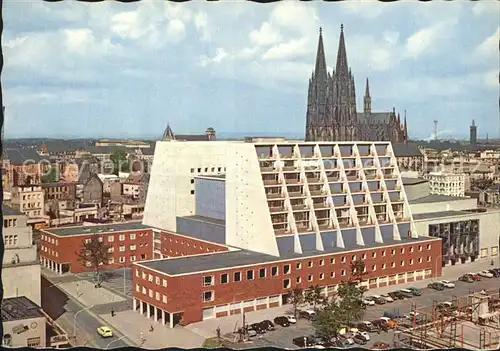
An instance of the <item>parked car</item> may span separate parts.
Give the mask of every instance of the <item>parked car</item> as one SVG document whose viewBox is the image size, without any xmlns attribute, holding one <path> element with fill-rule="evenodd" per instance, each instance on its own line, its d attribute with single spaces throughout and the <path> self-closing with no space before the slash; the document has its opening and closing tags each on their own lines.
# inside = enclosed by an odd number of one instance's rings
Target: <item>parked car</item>
<svg viewBox="0 0 500 351">
<path fill-rule="evenodd" d="M 458 280 L 463 282 L 472 283 L 474 282 L 474 280 L 471 276 L 466 274 L 467 275 L 462 275 Z"/>
<path fill-rule="evenodd" d="M 248 329 L 250 330 L 254 330 L 258 333 L 256 334 L 263 334 L 268 330 L 261 325 L 263 324 L 258 323 L 254 323 L 250 325 Z"/>
<path fill-rule="evenodd" d="M 106 338 L 113 337 L 113 333 L 111 329 L 109 327 L 105 326 L 100 326 L 102 327 L 97 328 L 97 332 L 102 338 Z"/>
<path fill-rule="evenodd" d="M 436 290 L 441 291 L 445 290 L 445 286 L 439 282 L 433 282 L 428 285 L 428 289 L 429 288 Z"/>
<path fill-rule="evenodd" d="M 345 334 L 343 335 L 339 335 L 337 339 L 338 340 L 343 341 L 344 345 L 345 344 L 347 345 L 343 347 L 345 347 L 354 345 L 355 342 L 354 341 L 351 335 L 352 334 Z"/>
<path fill-rule="evenodd" d="M 261 322 L 260 321 L 261 326 L 267 330 L 270 331 L 275 330 L 275 327 L 273 323 L 269 320 L 265 320 Z"/>
<path fill-rule="evenodd" d="M 410 312 L 404 316 L 404 317 L 408 319 L 412 319 L 419 315 L 419 313 L 417 312 L 412 311 Z"/>
<path fill-rule="evenodd" d="M 341 337 L 334 341 L 335 347 L 342 348 L 346 348 L 350 346 L 354 345 L 354 341 L 351 339 L 346 339 Z"/>
<path fill-rule="evenodd" d="M 379 296 L 387 301 L 385 302 L 394 302 L 394 299 L 387 294 L 383 294 L 381 295 Z"/>
<path fill-rule="evenodd" d="M 309 320 L 313 320 L 315 318 L 316 314 L 316 312 L 311 310 L 304 310 L 299 312 L 299 317 L 302 318 Z"/>
<path fill-rule="evenodd" d="M 443 285 L 445 286 L 443 287 L 450 288 L 455 288 L 455 284 L 452 282 L 448 280 L 443 280 L 438 283 L 441 283 Z"/>
<path fill-rule="evenodd" d="M 369 321 L 363 321 L 359 323 L 358 323 L 357 327 L 360 331 L 371 332 L 376 332 L 378 328 Z"/>
<path fill-rule="evenodd" d="M 481 276 L 475 273 L 467 273 L 466 275 L 470 276 L 474 281 L 481 281 L 482 277 L 481 279 Z"/>
<path fill-rule="evenodd" d="M 284 316 L 279 316 L 274 319 L 274 323 L 283 327 L 289 327 L 291 323 L 290 323 L 288 318 Z"/>
<path fill-rule="evenodd" d="M 440 310 L 447 309 L 451 309 L 453 306 L 452 302 L 446 301 L 445 302 L 441 302 L 436 305 L 436 309 Z"/>
<path fill-rule="evenodd" d="M 374 343 L 371 349 L 374 350 L 385 350 L 390 348 L 390 344 L 380 341 Z"/>
<path fill-rule="evenodd" d="M 412 298 L 414 295 L 411 290 L 407 289 L 401 289 L 400 291 L 399 289 L 399 294 L 405 298 Z"/>
<path fill-rule="evenodd" d="M 389 328 L 385 320 L 377 319 L 372 321 L 371 320 L 372 325 L 373 325 L 379 330 L 386 332 L 388 332 Z"/>
<path fill-rule="evenodd" d="M 491 278 L 495 277 L 493 275 L 493 274 L 486 270 L 484 270 L 479 272 L 476 274 L 482 277 Z"/>
<path fill-rule="evenodd" d="M 384 304 L 387 302 L 385 299 L 378 295 L 375 295 L 371 296 L 372 298 L 375 302 L 377 304 L 383 305 Z"/>
<path fill-rule="evenodd" d="M 296 319 L 295 316 L 291 315 L 286 315 L 284 316 L 288 319 L 289 323 L 294 324 L 298 321 Z"/>
<path fill-rule="evenodd" d="M 392 297 L 395 301 L 396 299 L 399 300 L 403 300 L 404 298 L 405 297 L 398 292 L 400 291 L 396 291 L 392 292 L 389 292 L 388 295 Z"/>
<path fill-rule="evenodd" d="M 415 296 L 421 296 L 422 294 L 421 290 L 418 289 L 414 287 L 411 287 L 406 290 L 408 290 Z"/>
<path fill-rule="evenodd" d="M 386 324 L 388 328 L 394 328 L 398 325 L 397 324 L 392 318 L 387 317 L 383 316 L 385 317 L 380 317 L 380 320 L 384 321 Z"/>
<path fill-rule="evenodd" d="M 258 332 L 252 329 L 248 328 L 246 330 L 246 335 L 249 337 L 253 337 L 257 336 L 258 333 L 256 333 Z"/>
<path fill-rule="evenodd" d="M 353 341 L 358 344 L 360 345 L 364 345 L 368 343 L 368 340 L 362 335 L 358 333 L 353 336 Z"/>
<path fill-rule="evenodd" d="M 373 306 L 375 305 L 375 301 L 372 299 L 368 297 L 367 299 L 366 297 L 362 299 L 361 302 L 367 306 Z"/>
<path fill-rule="evenodd" d="M 500 277 L 500 269 L 489 269 L 491 270 L 487 270 L 492 274 L 493 274 L 494 277 Z"/>
<path fill-rule="evenodd" d="M 315 346 L 314 340 L 311 338 L 307 336 L 299 336 L 301 337 L 297 337 L 292 340 L 293 344 L 297 346 L 302 348 L 306 348 Z"/>
<path fill-rule="evenodd" d="M 370 341 L 371 337 L 370 339 L 370 334 L 368 332 L 359 330 L 356 334 L 358 335 L 362 335 L 367 341 Z"/>
</svg>

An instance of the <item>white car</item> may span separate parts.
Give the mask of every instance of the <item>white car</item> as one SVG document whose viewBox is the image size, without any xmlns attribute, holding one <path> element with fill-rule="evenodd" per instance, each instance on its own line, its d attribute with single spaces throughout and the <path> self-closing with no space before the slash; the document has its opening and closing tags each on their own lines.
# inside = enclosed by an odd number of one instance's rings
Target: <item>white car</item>
<svg viewBox="0 0 500 351">
<path fill-rule="evenodd" d="M 392 302 L 395 300 L 387 294 L 383 294 L 380 296 L 388 302 Z"/>
<path fill-rule="evenodd" d="M 362 301 L 362 303 L 368 306 L 373 306 L 375 305 L 375 301 L 371 299 L 363 298 Z"/>
<path fill-rule="evenodd" d="M 297 323 L 297 322 L 296 318 L 292 315 L 286 315 L 284 316 L 288 319 L 289 323 L 293 324 Z"/>
<path fill-rule="evenodd" d="M 481 271 L 476 274 L 483 277 L 492 278 L 493 276 L 493 274 L 485 270 Z"/>
<path fill-rule="evenodd" d="M 455 284 L 450 281 L 446 280 L 443 280 L 439 282 L 447 288 L 455 288 Z"/>
<path fill-rule="evenodd" d="M 358 331 L 357 334 L 359 334 L 363 336 L 367 341 L 370 341 L 370 334 L 368 332 L 362 331 Z"/>
<path fill-rule="evenodd" d="M 410 312 L 404 316 L 407 319 L 413 319 L 413 318 L 418 316 L 420 314 L 417 312 L 412 311 Z"/>
</svg>

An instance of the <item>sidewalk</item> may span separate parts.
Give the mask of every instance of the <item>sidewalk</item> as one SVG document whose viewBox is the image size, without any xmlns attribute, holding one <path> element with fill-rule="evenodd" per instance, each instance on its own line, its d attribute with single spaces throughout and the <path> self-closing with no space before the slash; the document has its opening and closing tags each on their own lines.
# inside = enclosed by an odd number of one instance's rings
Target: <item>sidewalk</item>
<svg viewBox="0 0 500 351">
<path fill-rule="evenodd" d="M 197 348 L 201 347 L 205 339 L 205 337 L 183 327 L 178 327 L 171 329 L 158 322 L 150 320 L 136 312 L 130 310 L 121 312 L 117 312 L 113 318 L 109 313 L 98 315 L 113 329 L 118 330 L 138 346 L 147 349 L 157 349 L 169 347 L 188 348 Z M 145 343 L 141 345 L 141 332 L 145 339 Z M 154 332 L 149 331 L 152 324 L 154 328 Z"/>
<path fill-rule="evenodd" d="M 455 281 L 461 275 L 468 272 L 477 272 L 482 270 L 491 268 L 490 264 L 491 260 L 487 259 L 483 259 L 470 263 L 446 267 L 443 268 L 441 277 L 383 287 L 370 289 L 365 295 L 378 295 L 409 287 L 424 288 L 433 281 L 446 280 Z M 191 324 L 184 327 L 206 338 L 216 337 L 216 328 L 219 327 L 222 335 L 231 333 L 242 325 L 242 315 L 239 314 L 231 316 L 207 320 Z M 277 316 L 290 312 L 291 304 L 278 307 L 245 313 L 246 323 L 249 324 L 267 319 L 272 320 Z"/>
<path fill-rule="evenodd" d="M 105 304 L 117 302 L 121 302 L 126 301 L 126 299 L 112 292 L 105 288 L 100 288 L 96 289 L 93 283 L 85 280 L 75 282 L 66 282 L 56 285 L 67 294 L 77 299 L 82 305 L 87 306 Z"/>
</svg>

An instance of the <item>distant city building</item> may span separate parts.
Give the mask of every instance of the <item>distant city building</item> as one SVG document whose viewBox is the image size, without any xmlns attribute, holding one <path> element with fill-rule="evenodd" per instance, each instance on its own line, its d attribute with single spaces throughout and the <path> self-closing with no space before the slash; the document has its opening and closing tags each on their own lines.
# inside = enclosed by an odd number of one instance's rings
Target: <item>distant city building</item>
<svg viewBox="0 0 500 351">
<path fill-rule="evenodd" d="M 14 186 L 30 184 L 38 184 L 41 180 L 42 175 L 47 171 L 51 164 L 50 160 L 41 158 L 39 154 L 33 149 L 7 149 L 3 150 L 3 156 L 2 169 L 9 174 L 5 177 L 10 182 L 9 186 Z"/>
<path fill-rule="evenodd" d="M 404 142 L 408 141 L 406 114 L 402 123 L 400 115 L 394 111 L 380 112 L 372 112 L 371 105 L 371 97 L 368 78 L 366 80 L 366 87 L 364 99 L 364 108 L 362 113 L 358 113 L 356 109 L 356 92 L 354 78 L 348 65 L 343 27 L 342 24 L 338 49 L 336 67 L 331 73 L 327 71 L 322 30 L 320 30 L 315 68 L 309 82 L 305 141 L 356 141 L 354 140 Z"/>
<path fill-rule="evenodd" d="M 429 181 L 430 185 L 430 194 L 440 195 L 453 196 L 463 197 L 465 194 L 465 174 L 458 174 L 439 172 L 431 172 L 424 177 Z"/>
<path fill-rule="evenodd" d="M 63 182 L 43 183 L 39 185 L 43 189 L 45 201 L 55 200 L 59 200 L 74 201 L 76 197 L 76 188 L 77 182 L 67 182 L 61 181 Z"/>
<path fill-rule="evenodd" d="M 85 203 L 92 203 L 97 204 L 100 208 L 103 204 L 103 197 L 104 191 L 103 182 L 96 173 L 87 180 L 83 186 L 82 197 L 82 201 Z"/>
<path fill-rule="evenodd" d="M 41 302 L 40 274 L 40 265 L 37 259 L 37 249 L 34 243 L 32 231 L 31 227 L 27 225 L 27 216 L 21 212 L 6 206 L 2 204 L 3 224 L 3 238 L 5 251 L 3 257 L 2 273 L 3 293 L 4 298 L 25 296 L 40 306 Z"/>
<path fill-rule="evenodd" d="M 95 147 L 101 147 L 116 146 L 130 148 L 144 149 L 148 149 L 151 148 L 151 144 L 143 141 L 135 140 L 112 139 L 101 139 L 95 142 Z"/>
<path fill-rule="evenodd" d="M 22 185 L 20 186 L 16 186 L 11 189 L 11 204 L 17 208 L 29 218 L 37 218 L 45 216 L 45 203 L 44 192 L 42 186 L 38 185 Z"/>
<path fill-rule="evenodd" d="M 167 141 L 216 141 L 216 134 L 215 130 L 211 127 L 207 128 L 205 134 L 197 135 L 185 135 L 175 134 L 172 130 L 168 123 L 163 135 L 162 140 Z"/>
<path fill-rule="evenodd" d="M 473 119 L 472 124 L 470 127 L 470 144 L 475 147 L 477 144 L 477 127 L 475 124 L 475 119 L 474 121 Z"/>
</svg>

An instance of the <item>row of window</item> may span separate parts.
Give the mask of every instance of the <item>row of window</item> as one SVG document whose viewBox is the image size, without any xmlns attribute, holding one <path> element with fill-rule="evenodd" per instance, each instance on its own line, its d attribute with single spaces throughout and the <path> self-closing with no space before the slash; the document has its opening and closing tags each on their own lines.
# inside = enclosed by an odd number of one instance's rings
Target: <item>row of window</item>
<svg viewBox="0 0 500 351">
<path fill-rule="evenodd" d="M 42 234 L 41 236 L 41 240 L 44 241 L 46 241 L 52 244 L 55 244 L 57 246 L 59 242 L 58 243 L 58 239 L 55 239 L 52 237 Z"/>
<path fill-rule="evenodd" d="M 189 247 L 192 245 L 188 242 L 190 241 L 185 241 L 181 240 L 173 239 L 171 238 L 172 237 L 168 238 L 168 241 L 172 243 L 178 244 L 185 245 L 188 247 Z M 198 244 L 200 250 L 203 250 L 205 248 L 200 244 Z M 193 243 L 192 246 L 193 248 L 197 248 L 197 247 L 196 243 Z M 206 248 L 207 251 L 210 251 L 210 248 Z M 166 242 L 166 237 L 165 240 Z"/>
<path fill-rule="evenodd" d="M 136 277 L 142 277 L 143 280 L 147 280 L 146 279 L 150 282 L 152 282 L 154 281 L 156 285 L 160 286 L 161 284 L 163 287 L 167 287 L 167 280 L 165 279 L 163 279 L 157 276 L 153 276 L 152 274 L 148 274 L 144 272 L 143 271 L 141 275 L 137 269 L 136 272 Z"/>
<path fill-rule="evenodd" d="M 136 292 L 140 292 L 145 295 L 147 295 L 151 298 L 155 298 L 158 301 L 162 300 L 161 301 L 166 304 L 168 300 L 166 295 L 162 295 L 158 292 L 155 292 L 151 289 L 149 289 L 149 292 L 143 285 L 142 287 L 138 284 L 136 284 Z"/>
<path fill-rule="evenodd" d="M 214 275 L 203 276 L 202 284 L 204 287 L 216 285 L 216 280 Z M 225 284 L 229 283 L 229 277 L 228 273 L 222 273 L 220 276 L 220 284 Z M 257 275 L 259 279 L 266 278 L 267 276 L 267 268 L 260 268 Z M 246 270 L 246 280 L 254 280 L 255 276 L 255 270 Z M 241 272 L 233 272 L 233 282 L 238 282 L 242 280 Z M 271 267 L 271 277 L 278 276 L 279 272 L 278 266 Z M 291 268 L 289 264 L 283 265 L 283 274 L 290 274 Z M 302 263 L 296 263 L 295 268 L 299 271 L 302 267 Z M 377 265 L 375 264 L 371 266 L 371 271 L 377 271 Z M 387 263 L 381 264 L 381 269 L 383 270 L 387 269 Z M 330 271 L 330 278 L 335 278 L 335 271 Z M 324 273 L 319 273 L 319 280 L 324 280 Z M 347 271 L 343 268 L 341 271 L 341 276 L 345 276 Z M 395 269 L 396 265 L 396 262 L 391 262 L 390 267 Z M 308 281 L 313 281 L 313 274 L 309 274 Z M 399 264 L 401 267 L 405 266 L 405 261 L 401 260 Z M 414 265 L 414 259 L 409 259 L 409 265 Z M 432 257 L 428 256 L 426 261 L 431 263 Z M 418 263 L 422 263 L 424 258 L 420 257 L 418 259 Z M 320 266 L 324 266 L 324 260 L 320 260 Z M 308 267 L 312 267 L 312 261 L 308 261 Z M 300 277 L 297 278 L 297 283 L 300 283 Z M 333 257 L 330 262 L 336 262 Z M 365 272 L 367 270 L 365 266 Z"/>
<path fill-rule="evenodd" d="M 222 172 L 223 169 L 224 173 L 226 171 L 226 167 L 213 167 L 209 168 L 210 167 L 205 167 L 204 170 L 205 173 L 212 172 L 212 173 L 215 172 L 216 168 L 217 168 L 217 172 Z M 202 173 L 203 169 L 204 168 L 191 168 L 191 173 Z"/>
<path fill-rule="evenodd" d="M 35 199 L 41 199 L 41 194 L 39 193 L 37 194 L 35 194 L 23 195 L 23 200 L 31 200 L 32 198 Z"/>
<path fill-rule="evenodd" d="M 5 235 L 4 238 L 4 245 L 7 246 L 14 246 L 18 245 L 18 235 Z"/>
<path fill-rule="evenodd" d="M 5 228 L 16 227 L 17 223 L 17 219 L 4 219 L 3 223 L 3 227 Z"/>
<path fill-rule="evenodd" d="M 51 248 L 46 247 L 48 246 L 41 245 L 41 249 L 42 251 L 50 253 L 51 255 L 57 257 L 59 256 L 57 251 L 56 251 Z"/>
</svg>

